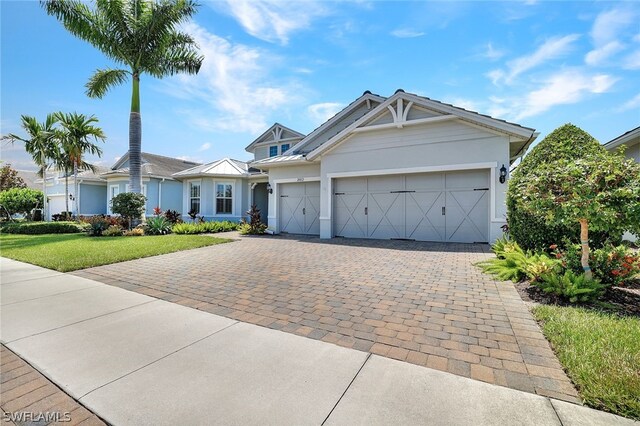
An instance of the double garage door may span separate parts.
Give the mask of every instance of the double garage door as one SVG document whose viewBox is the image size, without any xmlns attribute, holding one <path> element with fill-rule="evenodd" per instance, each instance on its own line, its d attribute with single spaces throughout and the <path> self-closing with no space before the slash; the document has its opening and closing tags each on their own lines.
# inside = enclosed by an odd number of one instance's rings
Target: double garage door
<svg viewBox="0 0 640 426">
<path fill-rule="evenodd" d="M 287 183 L 279 185 L 280 232 L 296 234 L 303 234 L 318 235 L 320 230 L 319 220 L 320 202 L 320 182 L 315 181 L 313 182 Z"/>
<path fill-rule="evenodd" d="M 471 243 L 488 241 L 489 216 L 489 174 L 487 170 L 465 171 L 336 179 L 334 187 L 333 214 L 334 235 L 344 237 L 382 239 L 406 239 L 426 241 L 458 242 Z"/>
</svg>

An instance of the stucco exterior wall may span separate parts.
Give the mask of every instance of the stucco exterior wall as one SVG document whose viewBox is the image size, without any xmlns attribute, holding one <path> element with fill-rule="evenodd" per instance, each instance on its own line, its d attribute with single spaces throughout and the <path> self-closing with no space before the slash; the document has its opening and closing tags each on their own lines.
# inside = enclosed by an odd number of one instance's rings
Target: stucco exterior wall
<svg viewBox="0 0 640 426">
<path fill-rule="evenodd" d="M 246 179 L 221 177 L 217 178 L 209 177 L 204 177 L 193 179 L 185 179 L 182 186 L 182 205 L 181 210 L 185 221 L 189 218 L 188 214 L 190 205 L 189 192 L 189 183 L 197 181 L 201 182 L 200 216 L 204 216 L 206 221 L 221 221 L 225 220 L 236 221 L 240 221 L 245 215 L 243 208 L 249 204 L 246 198 L 248 195 L 248 184 Z M 215 188 L 218 183 L 223 184 L 232 184 L 232 198 L 232 214 L 217 214 L 215 209 L 216 205 Z"/>
<path fill-rule="evenodd" d="M 81 215 L 89 215 L 106 214 L 106 206 L 104 201 L 106 196 L 107 189 L 106 185 L 96 185 L 81 183 L 79 186 L 79 209 Z"/>
</svg>

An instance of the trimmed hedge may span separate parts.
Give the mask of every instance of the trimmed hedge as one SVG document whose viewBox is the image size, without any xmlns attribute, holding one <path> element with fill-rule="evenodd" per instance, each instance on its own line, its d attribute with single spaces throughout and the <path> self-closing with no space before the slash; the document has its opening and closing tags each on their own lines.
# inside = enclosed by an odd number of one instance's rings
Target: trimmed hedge
<svg viewBox="0 0 640 426">
<path fill-rule="evenodd" d="M 510 179 L 507 194 L 507 219 L 510 235 L 524 250 L 548 250 L 552 244 L 562 244 L 566 240 L 573 242 L 579 242 L 580 225 L 572 226 L 547 226 L 543 212 L 537 217 L 518 210 L 515 191 L 518 186 L 527 181 L 529 174 L 542 165 L 562 159 L 573 161 L 604 151 L 602 145 L 593 137 L 575 125 L 565 124 L 548 135 L 526 155 L 513 173 Z M 623 231 L 616 232 L 608 233 L 598 232 L 590 232 L 590 247 L 595 248 L 602 247 L 608 240 L 619 245 Z"/>
<path fill-rule="evenodd" d="M 8 222 L 0 226 L 0 233 L 13 234 L 25 234 L 29 235 L 50 234 L 57 234 L 80 233 L 85 232 L 87 228 L 86 224 L 81 224 L 74 222 Z"/>
<path fill-rule="evenodd" d="M 173 226 L 172 232 L 176 234 L 192 234 L 213 233 L 233 231 L 237 230 L 239 226 L 239 223 L 228 221 L 209 221 L 211 222 L 191 223 L 179 223 Z"/>
</svg>

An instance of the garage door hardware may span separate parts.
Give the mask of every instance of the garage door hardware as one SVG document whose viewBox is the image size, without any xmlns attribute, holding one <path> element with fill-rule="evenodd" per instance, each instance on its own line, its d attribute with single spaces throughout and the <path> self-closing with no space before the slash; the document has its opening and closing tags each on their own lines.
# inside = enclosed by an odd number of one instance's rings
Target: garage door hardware
<svg viewBox="0 0 640 426">
<path fill-rule="evenodd" d="M 446 207 L 443 206 L 442 209 L 442 215 L 445 215 Z"/>
<path fill-rule="evenodd" d="M 280 195 L 281 198 L 286 198 L 290 196 L 287 195 Z"/>
<path fill-rule="evenodd" d="M 413 190 L 400 190 L 396 191 L 390 191 L 390 193 L 414 193 L 417 191 Z"/>
<path fill-rule="evenodd" d="M 474 191 L 485 191 L 489 190 L 489 188 L 475 188 Z"/>
</svg>

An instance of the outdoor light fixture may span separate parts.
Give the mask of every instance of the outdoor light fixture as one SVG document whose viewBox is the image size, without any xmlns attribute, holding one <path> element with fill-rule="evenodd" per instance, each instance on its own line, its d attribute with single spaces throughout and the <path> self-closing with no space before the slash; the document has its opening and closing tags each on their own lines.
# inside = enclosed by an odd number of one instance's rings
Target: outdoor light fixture
<svg viewBox="0 0 640 426">
<path fill-rule="evenodd" d="M 506 179 L 507 174 L 507 170 L 504 163 L 500 169 L 500 173 L 499 178 L 500 183 L 504 184 Z"/>
<path fill-rule="evenodd" d="M 268 182 L 266 187 L 269 194 L 272 194 L 273 193 L 273 189 L 271 185 L 270 186 L 270 182 L 269 184 Z"/>
<path fill-rule="evenodd" d="M 76 200 L 75 199 L 73 195 L 71 194 L 69 194 L 69 199 L 72 201 Z"/>
</svg>

